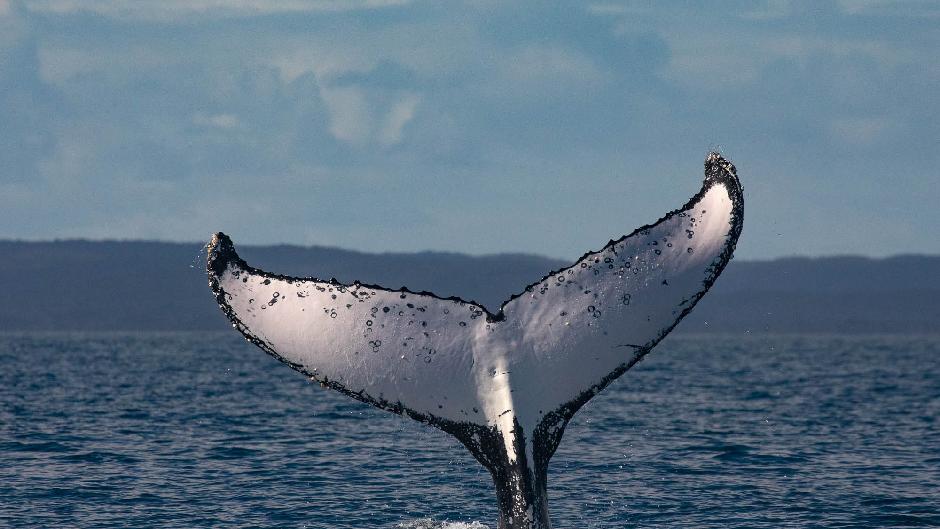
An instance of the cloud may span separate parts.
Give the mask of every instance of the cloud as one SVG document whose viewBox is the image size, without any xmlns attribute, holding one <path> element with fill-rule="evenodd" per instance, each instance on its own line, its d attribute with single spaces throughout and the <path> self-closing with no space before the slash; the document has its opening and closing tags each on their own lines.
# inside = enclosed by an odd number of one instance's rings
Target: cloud
<svg viewBox="0 0 940 529">
<path fill-rule="evenodd" d="M 0 55 L 5 54 L 5 50 L 13 46 L 28 34 L 28 28 L 26 23 L 10 3 L 9 0 L 0 0 Z"/>
<path fill-rule="evenodd" d="M 649 6 L 646 6 L 635 3 L 593 3 L 588 5 L 587 10 L 589 13 L 597 15 L 626 15 L 649 14 L 654 10 Z"/>
<path fill-rule="evenodd" d="M 929 60 L 921 51 L 875 38 L 858 38 L 779 33 L 747 34 L 739 35 L 736 29 L 730 27 L 700 35 L 689 35 L 680 30 L 667 32 L 667 38 L 673 53 L 666 70 L 667 77 L 690 88 L 713 90 L 725 90 L 759 82 L 763 69 L 781 60 L 789 60 L 805 66 L 822 58 L 837 63 L 849 63 L 865 57 L 885 68 Z M 741 38 L 748 41 L 748 47 L 738 45 Z"/>
<path fill-rule="evenodd" d="M 415 72 L 399 63 L 383 57 L 377 64 L 365 71 L 356 69 L 337 75 L 330 81 L 333 86 L 349 85 L 355 85 L 389 89 L 413 89 L 419 81 Z"/>
<path fill-rule="evenodd" d="M 763 21 L 775 20 L 789 16 L 793 11 L 793 2 L 790 0 L 765 0 L 761 2 L 755 2 L 740 14 L 740 17 L 746 20 Z"/>
<path fill-rule="evenodd" d="M 56 118 L 66 112 L 68 107 L 61 92 L 44 82 L 40 75 L 38 52 L 38 43 L 25 32 L 18 39 L 0 47 L 0 121 L 3 127 L 3 133 L 0 137 L 0 179 L 19 181 L 31 181 L 35 176 L 38 163 L 55 149 L 55 132 Z M 0 30 L 4 20 L 0 19 Z"/>
<path fill-rule="evenodd" d="M 381 147 L 390 147 L 402 142 L 404 128 L 413 118 L 420 99 L 416 94 L 404 94 L 384 109 L 381 100 L 389 99 L 389 95 L 381 94 L 386 97 L 370 98 L 368 90 L 358 86 L 325 87 L 322 93 L 330 115 L 330 133 L 337 139 L 353 145 L 363 146 L 376 141 Z M 379 101 L 369 101 L 376 98 Z"/>
<path fill-rule="evenodd" d="M 500 77 L 511 84 L 523 84 L 530 92 L 534 87 L 541 92 L 549 92 L 555 90 L 569 90 L 572 84 L 594 84 L 602 81 L 604 75 L 589 57 L 575 51 L 559 47 L 527 46 L 506 55 L 500 62 L 499 69 Z"/>
<path fill-rule="evenodd" d="M 222 129 L 231 129 L 243 126 L 242 122 L 236 115 L 227 113 L 209 115 L 201 112 L 193 116 L 193 123 L 200 126 L 207 127 L 212 127 Z"/>
<path fill-rule="evenodd" d="M 836 140 L 845 143 L 865 146 L 874 144 L 882 140 L 885 136 L 898 127 L 892 120 L 878 117 L 854 117 L 852 118 L 840 118 L 832 120 L 829 125 L 830 132 Z"/>
<path fill-rule="evenodd" d="M 354 86 L 324 89 L 322 93 L 330 114 L 330 132 L 336 139 L 355 144 L 361 144 L 367 142 L 372 133 L 373 125 L 372 113 L 363 90 Z"/>
<path fill-rule="evenodd" d="M 175 21 L 186 21 L 195 15 L 217 17 L 249 17 L 279 14 L 320 13 L 338 13 L 363 10 L 379 9 L 405 5 L 409 0 L 140 0 L 130 3 L 123 0 L 26 0 L 27 9 L 35 12 L 61 15 L 85 13 L 91 13 L 114 19 L 162 22 Z"/>
<path fill-rule="evenodd" d="M 394 104 L 386 117 L 378 136 L 378 140 L 381 145 L 387 147 L 395 145 L 402 141 L 402 133 L 406 124 L 413 119 L 417 107 L 420 99 L 414 95 L 409 95 Z"/>
<path fill-rule="evenodd" d="M 929 13 L 929 3 L 862 2 L 854 7 L 793 0 L 716 5 L 610 2 L 603 5 L 480 3 L 402 5 L 398 2 L 210 1 L 0 0 L 7 15 L 0 15 L 0 186 L 18 200 L 0 198 L 0 236 L 51 238 L 65 234 L 190 239 L 225 222 L 257 242 L 304 240 L 369 249 L 420 248 L 484 251 L 512 248 L 555 255 L 579 255 L 585 235 L 644 224 L 694 193 L 707 148 L 719 144 L 739 162 L 754 212 L 742 250 L 759 256 L 828 251 L 822 239 L 776 243 L 771 228 L 808 232 L 800 207 L 818 210 L 823 226 L 832 200 L 869 200 L 881 192 L 895 203 L 921 204 L 921 217 L 940 220 L 925 204 L 940 201 L 934 187 L 917 182 L 940 164 L 932 144 L 940 114 L 935 20 L 904 15 L 902 6 Z M 191 216 L 208 192 L 229 211 Z M 487 218 L 509 227 L 497 238 L 467 218 Z M 342 196 L 381 196 L 387 202 L 350 207 Z M 876 194 L 887 170 L 898 183 Z M 394 229 L 403 214 L 414 230 Z"/>
<path fill-rule="evenodd" d="M 940 17 L 940 8 L 935 1 L 929 0 L 838 0 L 839 5 L 843 11 L 851 15 L 881 15 L 909 17 Z"/>
</svg>

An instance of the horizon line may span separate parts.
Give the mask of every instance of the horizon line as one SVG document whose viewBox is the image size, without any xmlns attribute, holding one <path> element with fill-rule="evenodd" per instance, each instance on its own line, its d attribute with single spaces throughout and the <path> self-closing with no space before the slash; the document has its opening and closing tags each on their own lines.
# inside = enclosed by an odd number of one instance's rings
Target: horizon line
<svg viewBox="0 0 940 529">
<path fill-rule="evenodd" d="M 366 255 L 407 255 L 430 254 L 456 255 L 474 258 L 484 258 L 502 256 L 522 256 L 569 262 L 571 258 L 555 257 L 529 252 L 494 252 L 477 254 L 457 251 L 428 249 L 411 251 L 369 251 L 329 245 L 313 244 L 308 245 L 293 243 L 278 242 L 262 244 L 240 243 L 240 247 L 264 248 L 287 247 L 303 249 L 326 249 Z M 156 239 L 128 238 L 129 239 L 69 237 L 68 238 L 34 239 L 0 238 L 0 244 L 61 244 L 65 243 L 120 244 L 156 244 L 206 246 L 205 242 Z M 909 252 L 878 256 L 859 254 L 804 255 L 798 254 L 765 258 L 738 258 L 733 261 L 753 263 L 794 260 L 848 259 L 887 260 L 902 258 L 940 258 L 940 254 L 920 253 Z"/>
</svg>

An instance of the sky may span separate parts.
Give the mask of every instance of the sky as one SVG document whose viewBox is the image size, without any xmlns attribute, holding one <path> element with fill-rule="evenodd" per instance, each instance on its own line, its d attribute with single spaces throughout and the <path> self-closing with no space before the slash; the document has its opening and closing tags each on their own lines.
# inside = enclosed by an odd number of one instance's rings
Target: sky
<svg viewBox="0 0 940 529">
<path fill-rule="evenodd" d="M 736 164 L 745 190 L 745 224 L 736 257 L 755 260 L 797 255 L 940 253 L 940 65 L 940 2 L 911 0 L 683 2 L 424 2 L 400 0 L 137 0 L 0 0 L 0 238 L 38 240 L 69 238 L 203 241 L 214 231 L 228 232 L 237 243 L 327 245 L 365 251 L 525 252 L 573 259 L 678 207 L 699 189 L 706 153 L 716 148 Z"/>
</svg>

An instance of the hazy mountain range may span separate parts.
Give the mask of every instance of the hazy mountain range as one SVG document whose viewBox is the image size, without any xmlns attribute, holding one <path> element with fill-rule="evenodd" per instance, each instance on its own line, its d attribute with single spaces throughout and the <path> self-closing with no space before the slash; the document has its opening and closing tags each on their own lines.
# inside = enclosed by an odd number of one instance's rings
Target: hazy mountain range
<svg viewBox="0 0 940 529">
<path fill-rule="evenodd" d="M 128 242 L 72 240 L 48 242 L 0 241 L 0 276 L 4 281 L 4 302 L 0 304 L 0 331 L 41 330 L 225 330 L 228 326 L 207 287 L 202 243 Z M 688 332 L 810 332 L 815 333 L 940 332 L 940 256 L 905 255 L 881 259 L 858 257 L 790 258 L 756 262 L 733 261 L 709 294 L 676 330 Z M 280 273 L 374 283 L 393 288 L 403 286 L 476 300 L 494 311 L 506 297 L 567 262 L 532 255 L 506 254 L 479 257 L 439 252 L 369 254 L 327 247 L 239 246 L 239 252 L 250 264 Z"/>
</svg>

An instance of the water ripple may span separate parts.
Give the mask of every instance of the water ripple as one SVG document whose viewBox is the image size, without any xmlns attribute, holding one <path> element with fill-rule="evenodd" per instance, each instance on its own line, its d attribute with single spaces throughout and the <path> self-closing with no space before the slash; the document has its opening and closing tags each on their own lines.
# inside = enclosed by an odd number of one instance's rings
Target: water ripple
<svg viewBox="0 0 940 529">
<path fill-rule="evenodd" d="M 495 526 L 495 499 L 488 473 L 450 436 L 321 389 L 230 334 L 153 334 L 9 334 L 0 336 L 0 527 L 257 527 L 479 529 Z M 687 527 L 940 527 L 940 339 L 933 337 L 791 337 L 670 337 L 647 359 L 592 402 L 572 422 L 550 468 L 550 510 L 556 528 Z"/>
</svg>

